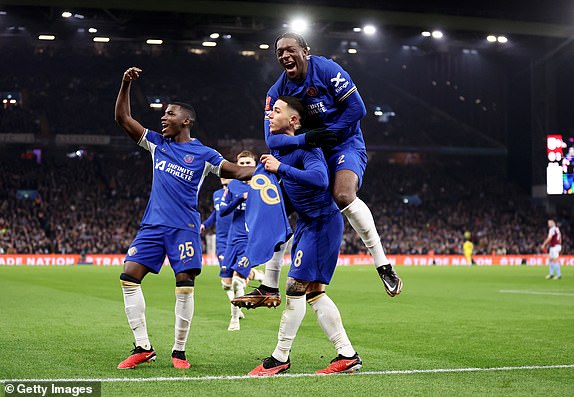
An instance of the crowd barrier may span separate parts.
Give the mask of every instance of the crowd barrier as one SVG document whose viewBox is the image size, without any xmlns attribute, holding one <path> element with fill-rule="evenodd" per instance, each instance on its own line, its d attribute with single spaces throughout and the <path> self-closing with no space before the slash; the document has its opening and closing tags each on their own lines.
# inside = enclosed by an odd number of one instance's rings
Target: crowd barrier
<svg viewBox="0 0 574 397">
<path fill-rule="evenodd" d="M 57 254 L 37 255 L 3 254 L 0 258 L 0 266 L 56 266 L 79 265 L 114 266 L 122 266 L 125 255 L 115 254 L 97 255 L 99 254 L 81 256 L 77 254 L 61 255 Z M 469 266 L 463 255 L 388 255 L 389 259 L 393 265 L 412 266 Z M 478 266 L 518 266 L 522 265 L 535 266 L 543 266 L 548 265 L 548 255 L 477 255 L 472 257 Z M 363 265 L 372 263 L 371 255 L 340 255 L 338 265 L 343 266 Z M 574 266 L 574 255 L 562 255 L 559 259 L 560 265 Z M 203 255 L 203 264 L 207 266 L 217 266 L 218 262 L 216 256 Z M 284 259 L 285 264 L 290 264 L 290 256 L 286 255 Z M 167 258 L 164 264 L 168 265 Z"/>
</svg>

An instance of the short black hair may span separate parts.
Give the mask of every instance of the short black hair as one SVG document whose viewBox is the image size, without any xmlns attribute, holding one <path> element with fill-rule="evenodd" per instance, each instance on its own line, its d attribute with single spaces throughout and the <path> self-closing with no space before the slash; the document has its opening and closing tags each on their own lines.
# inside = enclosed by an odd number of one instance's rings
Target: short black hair
<svg viewBox="0 0 574 397">
<path fill-rule="evenodd" d="M 280 39 L 286 38 L 290 38 L 295 39 L 298 45 L 305 49 L 309 50 L 309 47 L 304 37 L 297 33 L 293 32 L 286 32 L 276 38 L 274 47 L 276 51 L 277 49 L 277 44 Z"/>
<path fill-rule="evenodd" d="M 182 102 L 171 102 L 168 104 L 175 105 L 176 105 L 188 111 L 190 117 L 193 122 L 195 122 L 197 117 L 196 114 L 196 112 L 192 105 Z"/>
<path fill-rule="evenodd" d="M 289 107 L 298 112 L 300 117 L 299 120 L 302 126 L 304 125 L 305 120 L 307 117 L 307 113 L 305 108 L 302 102 L 298 98 L 291 96 L 279 96 L 278 99 L 279 100 L 286 102 Z"/>
</svg>

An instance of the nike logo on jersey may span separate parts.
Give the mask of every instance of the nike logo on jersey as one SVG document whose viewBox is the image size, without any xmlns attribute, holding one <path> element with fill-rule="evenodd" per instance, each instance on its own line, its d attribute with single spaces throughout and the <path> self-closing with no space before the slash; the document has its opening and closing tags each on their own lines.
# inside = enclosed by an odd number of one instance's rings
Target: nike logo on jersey
<svg viewBox="0 0 574 397">
<path fill-rule="evenodd" d="M 346 80 L 345 78 L 341 77 L 341 72 L 338 72 L 336 77 L 335 77 L 330 80 L 333 84 L 334 82 L 334 87 L 338 87 L 340 83 L 345 82 Z"/>
</svg>

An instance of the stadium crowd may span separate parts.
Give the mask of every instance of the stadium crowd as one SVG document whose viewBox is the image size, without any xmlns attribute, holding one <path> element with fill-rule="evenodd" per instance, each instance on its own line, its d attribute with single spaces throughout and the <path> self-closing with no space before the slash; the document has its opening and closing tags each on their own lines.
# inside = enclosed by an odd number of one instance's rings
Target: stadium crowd
<svg viewBox="0 0 574 397">
<path fill-rule="evenodd" d="M 147 201 L 151 180 L 148 154 L 135 148 L 132 152 L 93 154 L 80 158 L 67 158 L 63 152 L 58 157 L 45 155 L 40 165 L 34 159 L 4 158 L 0 162 L 0 253 L 124 253 L 136 232 Z M 362 196 L 372 209 L 386 251 L 390 254 L 462 254 L 463 231 L 472 231 L 476 254 L 531 254 L 540 252 L 540 244 L 544 240 L 547 214 L 543 206 L 506 181 L 487 175 L 473 174 L 472 168 L 458 164 L 458 171 L 453 171 L 453 164 L 445 165 L 435 161 L 415 165 L 389 164 L 389 156 L 379 154 L 370 161 L 361 191 Z M 341 253 L 350 254 L 364 253 L 364 246 L 350 226 L 346 225 Z M 211 192 L 218 188 L 218 178 L 206 178 L 199 205 L 204 219 L 211 211 Z M 565 237 L 562 253 L 571 253 L 572 221 L 568 214 L 558 214 L 557 220 Z"/>
<path fill-rule="evenodd" d="M 247 57 L 230 50 L 197 55 L 183 48 L 166 47 L 159 50 L 121 46 L 85 48 L 4 44 L 0 50 L 7 59 L 19 59 L 17 69 L 10 62 L 0 63 L 0 93 L 17 93 L 21 103 L 0 107 L 0 133 L 33 133 L 39 143 L 50 145 L 56 134 L 99 134 L 103 136 L 125 137 L 113 119 L 113 106 L 119 85 L 117 74 L 132 64 L 141 66 L 146 76 L 133 90 L 134 115 L 150 128 L 159 127 L 160 112 L 148 109 L 156 97 L 191 102 L 199 113 L 193 134 L 231 159 L 240 149 L 264 150 L 259 147 L 235 147 L 232 143 L 251 138 L 262 142 L 263 101 L 267 89 L 280 72 L 271 52 Z M 473 159 L 425 158 L 412 154 L 413 161 L 396 161 L 388 151 L 373 152 L 360 194 L 373 212 L 386 251 L 391 254 L 462 253 L 463 231 L 471 231 L 476 254 L 536 254 L 545 232 L 547 213 L 543 205 L 504 179 L 506 163 L 489 172 L 478 173 L 493 161 L 485 156 Z M 3 145 L 0 163 L 0 253 L 124 253 L 134 236 L 147 201 L 150 185 L 149 158 L 135 146 L 90 152 L 81 158 L 66 158 L 65 153 L 45 151 L 41 162 L 20 158 L 10 145 Z M 505 91 L 501 88 L 505 69 L 500 68 L 495 57 L 478 69 L 460 53 L 434 53 L 415 48 L 352 57 L 341 51 L 336 60 L 351 72 L 369 111 L 362 124 L 367 147 L 387 146 L 408 147 L 500 147 L 506 144 L 503 128 Z M 341 253 L 362 253 L 364 246 L 355 232 L 347 224 Z M 563 253 L 571 252 L 572 215 L 559 213 L 557 218 L 565 238 Z M 200 205 L 204 218 L 209 214 L 211 192 L 219 186 L 214 177 L 206 179 Z M 376 116 L 372 111 L 380 104 L 387 114 Z M 17 198 L 18 191 L 29 191 L 29 198 Z M 229 147 L 217 147 L 219 141 L 230 141 Z"/>
</svg>

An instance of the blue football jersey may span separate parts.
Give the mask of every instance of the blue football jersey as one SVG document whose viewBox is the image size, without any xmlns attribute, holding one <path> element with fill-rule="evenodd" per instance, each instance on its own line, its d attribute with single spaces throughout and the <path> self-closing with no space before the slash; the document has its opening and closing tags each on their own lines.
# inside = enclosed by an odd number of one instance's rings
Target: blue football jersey
<svg viewBox="0 0 574 397">
<path fill-rule="evenodd" d="M 225 192 L 224 188 L 217 190 L 213 193 L 213 198 L 214 208 L 216 212 L 216 252 L 219 254 L 225 251 L 228 234 L 231 225 L 232 219 L 231 214 L 224 216 L 220 216 L 220 208 L 222 199 L 224 200 L 223 196 Z"/>
<path fill-rule="evenodd" d="M 305 106 L 308 114 L 306 124 L 308 128 L 330 127 L 338 122 L 345 109 L 344 102 L 352 95 L 358 95 L 357 88 L 349 75 L 342 67 L 332 60 L 319 56 L 310 56 L 308 63 L 308 69 L 305 79 L 299 82 L 291 81 L 284 71 L 267 93 L 265 110 L 266 114 L 266 119 L 274 104 L 279 96 L 292 96 L 301 100 Z M 365 146 L 360 125 L 361 114 L 355 122 L 343 131 L 337 131 L 340 137 L 340 146 L 352 143 L 354 147 L 360 148 Z M 265 126 L 265 135 L 266 141 L 270 133 L 267 119 Z"/>
<path fill-rule="evenodd" d="M 227 242 L 228 245 L 242 242 L 246 243 L 248 238 L 248 231 L 245 219 L 246 201 L 242 201 L 233 211 L 229 216 L 232 217 L 231 225 L 229 231 Z M 232 180 L 227 187 L 229 191 L 225 201 L 220 204 L 223 205 L 228 205 L 235 199 L 237 199 L 249 190 L 249 184 L 236 180 Z"/>
<path fill-rule="evenodd" d="M 138 144 L 150 152 L 153 164 L 153 178 L 150 196 L 141 224 L 146 225 L 160 225 L 183 229 L 193 229 L 199 233 L 200 215 L 197 209 L 199 191 L 206 175 L 211 172 L 219 176 L 221 164 L 224 160 L 220 153 L 215 150 L 204 145 L 197 139 L 184 143 L 176 143 L 154 131 L 146 129 Z"/>
<path fill-rule="evenodd" d="M 303 149 L 301 148 L 288 151 L 283 151 L 276 156 L 281 163 L 278 170 L 278 174 L 281 178 L 285 192 L 298 215 L 302 218 L 310 220 L 321 216 L 339 212 L 329 189 L 329 181 L 327 165 L 322 151 L 318 148 Z"/>
</svg>

